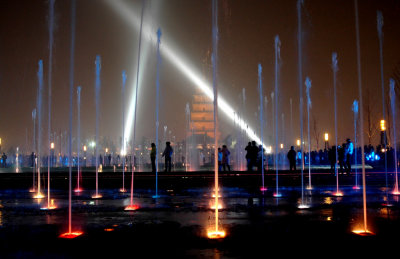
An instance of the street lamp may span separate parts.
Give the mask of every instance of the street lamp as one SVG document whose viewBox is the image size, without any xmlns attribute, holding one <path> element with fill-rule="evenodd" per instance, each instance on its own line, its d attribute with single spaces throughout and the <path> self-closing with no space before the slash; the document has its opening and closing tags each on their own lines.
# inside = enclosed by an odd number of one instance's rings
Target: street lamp
<svg viewBox="0 0 400 259">
<path fill-rule="evenodd" d="M 301 141 L 300 139 L 297 139 L 297 143 L 296 141 L 298 147 L 300 147 Z"/>
<path fill-rule="evenodd" d="M 325 151 L 327 149 L 328 145 L 329 136 L 328 133 L 326 133 L 324 134 L 325 146 Z"/>
<path fill-rule="evenodd" d="M 381 137 L 381 141 L 382 149 L 384 148 L 386 149 L 387 142 L 386 131 L 386 121 L 384 120 L 380 120 Z"/>
<path fill-rule="evenodd" d="M 386 125 L 384 124 L 386 124 L 385 120 L 381 120 L 380 123 L 380 125 L 381 131 L 385 131 L 386 129 Z"/>
<path fill-rule="evenodd" d="M 54 142 L 51 142 L 50 145 L 50 159 L 49 163 L 50 161 L 50 166 L 53 166 L 54 156 L 54 150 L 55 146 Z"/>
</svg>

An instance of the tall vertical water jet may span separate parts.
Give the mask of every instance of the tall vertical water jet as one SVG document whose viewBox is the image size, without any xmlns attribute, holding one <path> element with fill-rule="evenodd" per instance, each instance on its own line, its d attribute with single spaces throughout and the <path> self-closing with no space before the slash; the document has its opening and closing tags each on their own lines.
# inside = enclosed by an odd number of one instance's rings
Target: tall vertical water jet
<svg viewBox="0 0 400 259">
<path fill-rule="evenodd" d="M 102 196 L 99 192 L 98 184 L 99 162 L 99 130 L 100 108 L 100 97 L 101 81 L 100 77 L 101 71 L 101 58 L 98 54 L 96 57 L 95 63 L 96 69 L 95 76 L 96 74 L 95 85 L 95 95 L 96 111 L 96 115 L 95 136 L 95 141 L 94 145 L 95 151 L 95 159 L 96 181 L 96 187 L 95 194 L 91 197 L 95 199 L 103 197 Z"/>
<path fill-rule="evenodd" d="M 336 88 L 336 84 L 338 68 L 337 53 L 333 52 L 335 53 L 332 53 L 332 67 L 333 77 L 334 97 L 334 114 L 335 134 L 335 146 L 336 144 L 335 153 L 335 165 L 336 185 L 336 192 L 333 194 L 336 196 L 344 196 L 342 195 L 344 194 L 339 191 L 339 177 L 337 165 L 338 152 L 338 148 L 337 133 L 338 135 L 337 126 L 337 105 Z"/>
<path fill-rule="evenodd" d="M 280 55 L 280 49 L 281 43 L 278 35 L 276 35 L 275 38 L 275 94 L 274 92 L 275 98 L 275 108 L 274 106 L 275 112 L 275 157 L 274 162 L 275 160 L 276 181 L 276 190 L 274 194 L 274 197 L 279 197 L 283 196 L 279 193 L 279 181 L 278 156 L 279 152 L 278 145 L 279 147 L 278 138 L 278 95 L 279 77 Z"/>
<path fill-rule="evenodd" d="M 122 169 L 122 173 L 123 171 L 122 178 L 122 187 L 120 190 L 120 192 L 126 192 L 125 185 L 125 164 L 126 158 L 125 160 L 126 154 L 126 147 L 125 142 L 126 144 L 125 135 L 125 88 L 127 77 L 126 71 L 123 71 L 122 74 L 122 92 L 121 90 L 122 97 L 121 95 L 122 101 L 122 138 L 121 149 Z"/>
<path fill-rule="evenodd" d="M 41 192 L 41 184 L 40 180 L 41 170 L 41 154 L 42 132 L 42 105 L 43 83 L 43 61 L 39 59 L 38 66 L 39 66 L 37 74 L 38 78 L 38 89 L 37 106 L 38 126 L 38 130 L 37 153 L 37 192 L 34 198 L 38 198 L 39 199 L 44 197 L 44 196 Z"/>
<path fill-rule="evenodd" d="M 358 162 L 357 155 L 357 121 L 359 108 L 357 100 L 354 100 L 352 106 L 353 115 L 354 119 L 354 148 L 355 164 L 354 169 L 355 167 L 355 185 L 353 188 L 353 189 L 358 190 L 360 189 L 358 182 L 358 177 L 357 160 Z"/>
<path fill-rule="evenodd" d="M 192 163 L 191 159 L 189 159 L 189 146 L 188 144 L 190 132 L 190 107 L 189 103 L 186 103 L 185 111 L 186 119 L 186 126 L 185 137 L 186 135 L 185 142 L 185 162 L 184 160 L 185 166 L 185 170 L 187 173 L 190 169 L 189 166 L 189 162 L 190 160 L 190 164 Z M 156 144 L 158 148 L 158 140 L 156 143 Z M 156 165 L 157 167 L 158 165 L 158 161 Z M 158 152 L 157 155 L 158 157 Z M 158 133 L 158 130 L 157 131 Z"/>
<path fill-rule="evenodd" d="M 386 122 L 385 100 L 384 74 L 383 65 L 384 67 L 383 56 L 383 22 L 383 16 L 381 11 L 377 11 L 377 29 L 379 41 L 379 46 L 380 68 L 380 72 L 382 100 L 382 119 Z M 388 182 L 387 161 L 387 145 L 386 140 L 387 142 L 386 130 L 384 130 L 383 133 L 383 145 L 385 145 L 381 148 L 385 150 L 384 155 L 385 180 L 385 183 L 386 203 L 389 204 L 388 187 Z"/>
<path fill-rule="evenodd" d="M 370 234 L 372 233 L 368 230 L 367 219 L 367 207 L 366 186 L 365 163 L 365 154 L 363 149 L 364 147 L 364 131 L 362 126 L 360 128 L 360 145 L 362 150 L 361 154 L 362 168 L 362 173 L 363 195 L 363 228 L 360 230 L 355 230 L 352 232 L 363 235 Z M 354 0 L 355 20 L 356 39 L 357 59 L 357 66 L 358 84 L 359 104 L 362 108 L 363 106 L 362 86 L 361 65 L 360 39 L 359 33 L 359 29 L 358 6 L 358 1 Z M 360 111 L 360 125 L 362 125 L 364 125 L 363 109 L 361 108 Z"/>
<path fill-rule="evenodd" d="M 135 210 L 139 208 L 139 206 L 134 204 L 133 201 L 134 180 L 135 166 L 135 148 L 136 134 L 137 126 L 136 128 L 137 116 L 137 102 L 139 83 L 140 68 L 141 48 L 142 32 L 144 15 L 145 1 L 142 1 L 141 20 L 140 25 L 139 38 L 138 51 L 137 68 L 136 75 L 135 96 L 134 123 L 133 128 L 132 149 L 132 155 L 131 164 L 132 162 L 131 171 L 131 180 L 130 201 L 130 205 L 129 205 L 124 209 L 127 210 Z"/>
<path fill-rule="evenodd" d="M 274 92 L 272 91 L 270 95 L 271 99 L 271 127 L 272 137 L 271 142 L 273 143 L 275 135 L 275 126 L 274 128 L 275 123 L 274 118 L 275 118 L 274 114 Z M 273 166 L 275 168 L 277 166 L 275 162 L 276 162 L 275 159 L 272 158 Z M 271 151 L 272 153 L 272 148 Z"/>
<path fill-rule="evenodd" d="M 308 143 L 308 160 L 309 164 L 308 167 L 309 179 L 309 183 L 306 189 L 309 190 L 313 189 L 312 188 L 311 179 L 311 147 L 310 128 L 310 109 L 312 105 L 310 94 L 311 85 L 311 81 L 309 77 L 306 77 L 305 83 L 306 87 L 307 105 L 307 127 L 308 133 L 307 131 L 308 137 L 307 135 Z"/>
<path fill-rule="evenodd" d="M 398 171 L 397 166 L 398 168 L 397 161 L 397 141 L 396 120 L 396 114 L 395 85 L 395 80 L 391 78 L 390 81 L 390 96 L 392 115 L 393 138 L 394 154 L 394 158 L 395 178 L 395 185 L 392 194 L 396 195 L 400 195 L 399 189 L 398 186 Z"/>
<path fill-rule="evenodd" d="M 33 152 L 32 160 L 32 164 L 33 170 L 32 168 L 33 176 L 33 182 L 32 189 L 30 189 L 30 192 L 36 192 L 35 180 L 36 170 L 36 153 L 35 155 L 36 149 L 36 109 L 35 107 L 32 111 L 33 130 L 33 138 L 32 136 L 33 143 L 33 147 L 32 154 Z"/>
<path fill-rule="evenodd" d="M 80 119 L 81 99 L 81 86 L 78 86 L 77 89 L 77 186 L 75 190 L 73 191 L 77 192 L 81 192 L 82 191 L 81 186 L 81 175 L 80 156 L 81 141 L 80 130 L 80 123 L 81 119 Z"/>
<path fill-rule="evenodd" d="M 64 233 L 59 237 L 66 238 L 70 239 L 82 235 L 83 233 L 79 231 L 72 231 L 72 163 L 73 165 L 72 156 L 72 119 L 73 103 L 74 67 L 75 33 L 76 1 L 72 0 L 71 5 L 71 31 L 70 54 L 70 65 L 69 84 L 70 82 L 69 89 L 69 119 L 68 152 L 69 179 L 69 196 L 68 219 L 68 232 Z"/>
<path fill-rule="evenodd" d="M 261 64 L 258 64 L 258 86 L 259 90 L 260 110 L 260 131 L 261 143 L 260 143 L 263 150 L 264 141 L 263 138 L 263 128 L 264 124 L 263 119 L 263 97 L 262 68 Z M 262 149 L 261 154 L 261 171 L 262 181 L 262 185 L 260 190 L 263 192 L 266 191 L 264 179 L 264 153 Z"/>
<path fill-rule="evenodd" d="M 213 239 L 225 237 L 225 233 L 223 230 L 219 230 L 219 217 L 218 213 L 219 205 L 219 197 L 220 191 L 218 179 L 218 137 L 217 133 L 218 129 L 218 101 L 217 78 L 217 68 L 218 60 L 217 62 L 218 53 L 217 55 L 218 41 L 218 0 L 212 0 L 212 44 L 213 50 L 212 54 L 213 76 L 213 93 L 214 115 L 214 138 L 215 142 L 214 153 L 214 159 L 215 181 L 214 188 L 215 192 L 214 197 L 215 195 L 215 226 L 214 230 L 208 230 L 208 237 Z"/>
<path fill-rule="evenodd" d="M 158 150 L 158 146 L 159 120 L 159 98 L 160 78 L 160 72 L 161 58 L 160 51 L 161 37 L 162 33 L 160 27 L 157 31 L 157 58 L 156 79 L 156 151 L 157 149 L 155 162 L 156 164 L 156 177 L 155 175 L 156 181 L 156 188 L 155 194 L 152 198 L 159 198 L 158 191 L 158 153 L 157 155 Z"/>
<path fill-rule="evenodd" d="M 246 89 L 244 88 L 242 88 L 242 116 L 243 118 L 246 117 Z M 242 128 L 241 126 L 241 130 L 242 140 L 243 145 L 246 145 L 245 141 L 246 135 L 246 133 L 243 126 Z M 242 158 L 242 169 L 240 170 L 244 170 L 244 163 L 247 163 L 247 159 L 246 161 L 243 161 L 243 156 Z M 242 150 L 244 149 L 244 146 L 241 146 Z"/>
<path fill-rule="evenodd" d="M 297 33 L 298 53 L 298 73 L 299 95 L 299 110 L 300 116 L 299 114 L 300 128 L 300 137 L 301 167 L 301 198 L 302 196 L 301 203 L 304 204 L 304 164 L 303 141 L 303 86 L 302 55 L 302 21 L 301 12 L 302 8 L 303 0 L 297 0 L 297 9 L 298 29 Z"/>
<path fill-rule="evenodd" d="M 291 97 L 290 100 L 290 138 L 289 143 L 292 143 L 293 139 L 293 101 Z"/>
<path fill-rule="evenodd" d="M 47 207 L 41 209 L 54 209 L 57 208 L 53 205 L 51 205 L 50 181 L 51 154 L 51 115 L 52 93 L 52 79 L 53 47 L 53 43 L 54 21 L 54 8 L 55 0 L 50 0 L 49 5 L 49 52 L 48 83 L 48 138 L 48 149 L 49 153 L 47 161 L 48 165 L 47 186 Z"/>
</svg>

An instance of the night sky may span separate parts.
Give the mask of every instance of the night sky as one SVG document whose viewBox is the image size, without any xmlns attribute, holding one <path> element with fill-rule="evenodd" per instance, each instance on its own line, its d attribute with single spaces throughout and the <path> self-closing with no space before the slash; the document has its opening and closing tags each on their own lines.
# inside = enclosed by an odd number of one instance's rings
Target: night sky
<svg viewBox="0 0 400 259">
<path fill-rule="evenodd" d="M 218 90 L 221 96 L 230 103 L 232 107 L 241 113 L 245 112 L 245 119 L 253 129 L 259 130 L 258 112 L 257 67 L 260 62 L 263 67 L 263 92 L 268 97 L 266 139 L 272 145 L 271 126 L 271 104 L 270 95 L 274 87 L 274 36 L 279 35 L 281 42 L 279 113 L 285 113 L 285 127 L 284 131 L 279 118 L 279 139 L 284 133 L 287 144 L 293 144 L 299 136 L 299 99 L 297 45 L 297 12 L 295 0 L 268 1 L 264 0 L 219 0 Z M 126 101 L 128 107 L 136 80 L 139 33 L 113 6 L 112 2 L 121 2 L 133 16 L 140 17 L 142 1 L 124 0 L 76 0 L 76 25 L 74 95 L 74 137 L 76 133 L 76 86 L 82 86 L 81 140 L 94 139 L 95 127 L 95 55 L 102 57 L 100 135 L 117 143 L 122 133 L 122 121 L 121 72 L 126 69 L 128 75 Z M 49 2 L 40 0 L 1 0 L 0 5 L 0 134 L 3 148 L 19 147 L 31 147 L 33 126 L 31 114 L 36 105 L 38 60 L 42 58 L 44 63 L 43 144 L 47 142 L 47 107 L 49 43 L 48 19 Z M 334 136 L 333 79 L 331 67 L 331 52 L 338 52 L 339 71 L 337 80 L 338 116 L 338 139 L 340 144 L 348 137 L 353 138 L 353 118 L 351 107 L 353 100 L 358 98 L 354 2 L 349 0 L 304 0 L 302 13 L 303 77 L 309 76 L 312 81 L 311 95 L 312 101 L 311 117 L 315 119 L 321 135 L 320 148 L 324 131 Z M 161 44 L 168 43 L 189 66 L 205 80 L 212 82 L 212 71 L 210 55 L 212 50 L 211 15 L 211 0 L 169 0 L 165 1 L 145 1 L 144 24 L 150 27 L 154 39 L 158 28 L 162 30 Z M 377 10 L 381 10 L 384 18 L 383 32 L 384 76 L 386 93 L 389 88 L 389 79 L 396 69 L 400 69 L 400 0 L 359 0 L 362 77 L 365 105 L 369 91 L 370 102 L 375 111 L 373 117 L 377 126 L 382 116 L 382 103 L 380 79 L 379 48 L 376 20 Z M 55 0 L 55 18 L 53 69 L 52 131 L 58 133 L 68 131 L 70 45 L 71 23 L 71 1 Z M 178 141 L 185 136 L 185 105 L 190 102 L 197 86 L 178 70 L 169 60 L 162 56 L 160 90 L 160 137 L 165 124 Z M 143 78 L 139 86 L 136 139 L 155 138 L 156 45 L 150 43 L 144 35 L 142 43 L 140 68 Z M 220 129 L 223 138 L 234 133 L 232 121 L 220 112 Z M 289 99 L 293 98 L 293 138 L 289 139 L 290 114 Z M 246 88 L 246 106 L 244 110 L 241 98 L 242 88 Z M 304 112 L 305 138 L 307 118 Z"/>
</svg>

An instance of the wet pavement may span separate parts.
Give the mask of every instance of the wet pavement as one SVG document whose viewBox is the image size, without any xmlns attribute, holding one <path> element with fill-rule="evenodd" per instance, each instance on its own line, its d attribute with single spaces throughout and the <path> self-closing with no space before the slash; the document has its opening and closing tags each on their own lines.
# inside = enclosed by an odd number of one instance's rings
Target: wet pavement
<svg viewBox="0 0 400 259">
<path fill-rule="evenodd" d="M 130 193 L 120 193 L 118 185 L 122 182 L 120 175 L 110 174 L 100 174 L 100 187 L 101 199 L 92 200 L 93 189 L 73 195 L 72 212 L 72 228 L 85 233 L 81 236 L 69 241 L 57 237 L 68 228 L 68 211 L 67 174 L 53 174 L 51 198 L 58 208 L 50 211 L 41 210 L 47 203 L 47 199 L 33 199 L 28 187 L 32 184 L 30 174 L 5 175 L 0 186 L 0 240 L 1 256 L 20 257 L 60 257 L 69 258 L 85 256 L 108 256 L 153 257 L 160 256 L 191 258 L 249 258 L 262 254 L 294 254 L 298 250 L 315 254 L 315 247 L 327 248 L 332 253 L 339 254 L 349 248 L 356 254 L 383 247 L 398 241 L 400 204 L 399 197 L 390 194 L 391 188 L 385 189 L 385 174 L 371 173 L 367 176 L 368 220 L 368 228 L 376 235 L 368 237 L 360 237 L 350 232 L 363 224 L 362 190 L 353 190 L 353 176 L 340 176 L 342 184 L 340 189 L 344 196 L 340 197 L 333 196 L 336 189 L 334 176 L 322 171 L 313 175 L 314 190 L 303 190 L 299 187 L 299 174 L 281 174 L 279 191 L 283 196 L 275 199 L 272 194 L 276 191 L 275 179 L 272 173 L 266 177 L 267 191 L 262 194 L 258 188 L 260 177 L 256 174 L 231 173 L 221 176 L 221 194 L 220 227 L 228 233 L 224 240 L 207 240 L 207 229 L 214 228 L 214 210 L 210 209 L 213 203 L 212 192 L 212 172 L 195 175 L 160 175 L 160 198 L 154 199 L 154 178 L 149 173 L 135 176 L 134 203 L 140 207 L 135 211 L 124 211 L 125 206 L 130 205 Z M 88 188 L 94 187 L 93 175 L 86 175 L 82 184 Z M 130 173 L 126 178 L 128 191 L 130 186 Z M 298 209 L 299 204 L 306 204 L 310 208 Z"/>
</svg>

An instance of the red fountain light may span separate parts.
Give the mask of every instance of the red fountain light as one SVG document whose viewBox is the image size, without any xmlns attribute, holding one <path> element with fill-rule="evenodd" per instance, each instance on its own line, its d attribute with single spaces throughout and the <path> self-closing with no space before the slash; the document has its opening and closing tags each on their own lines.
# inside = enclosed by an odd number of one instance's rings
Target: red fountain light
<svg viewBox="0 0 400 259">
<path fill-rule="evenodd" d="M 77 188 L 73 191 L 76 193 L 84 192 L 83 191 L 83 189 L 81 188 Z"/>
<path fill-rule="evenodd" d="M 368 230 L 362 229 L 355 229 L 357 230 L 353 230 L 352 232 L 357 235 L 364 236 L 372 236 L 376 234 Z"/>
<path fill-rule="evenodd" d="M 124 210 L 127 211 L 134 211 L 139 209 L 140 208 L 139 205 L 131 204 L 133 205 L 130 205 L 126 206 Z"/>
<path fill-rule="evenodd" d="M 282 194 L 280 193 L 275 193 L 274 192 L 273 197 L 278 198 L 282 197 Z"/>
<path fill-rule="evenodd" d="M 355 190 L 360 190 L 361 189 L 360 186 L 353 186 L 352 189 Z"/>
<path fill-rule="evenodd" d="M 83 234 L 83 232 L 75 231 L 77 232 L 67 232 L 60 235 L 59 238 L 72 239 L 77 237 Z"/>
<path fill-rule="evenodd" d="M 265 187 L 260 187 L 260 191 L 262 192 L 267 191 L 267 188 Z"/>
</svg>

